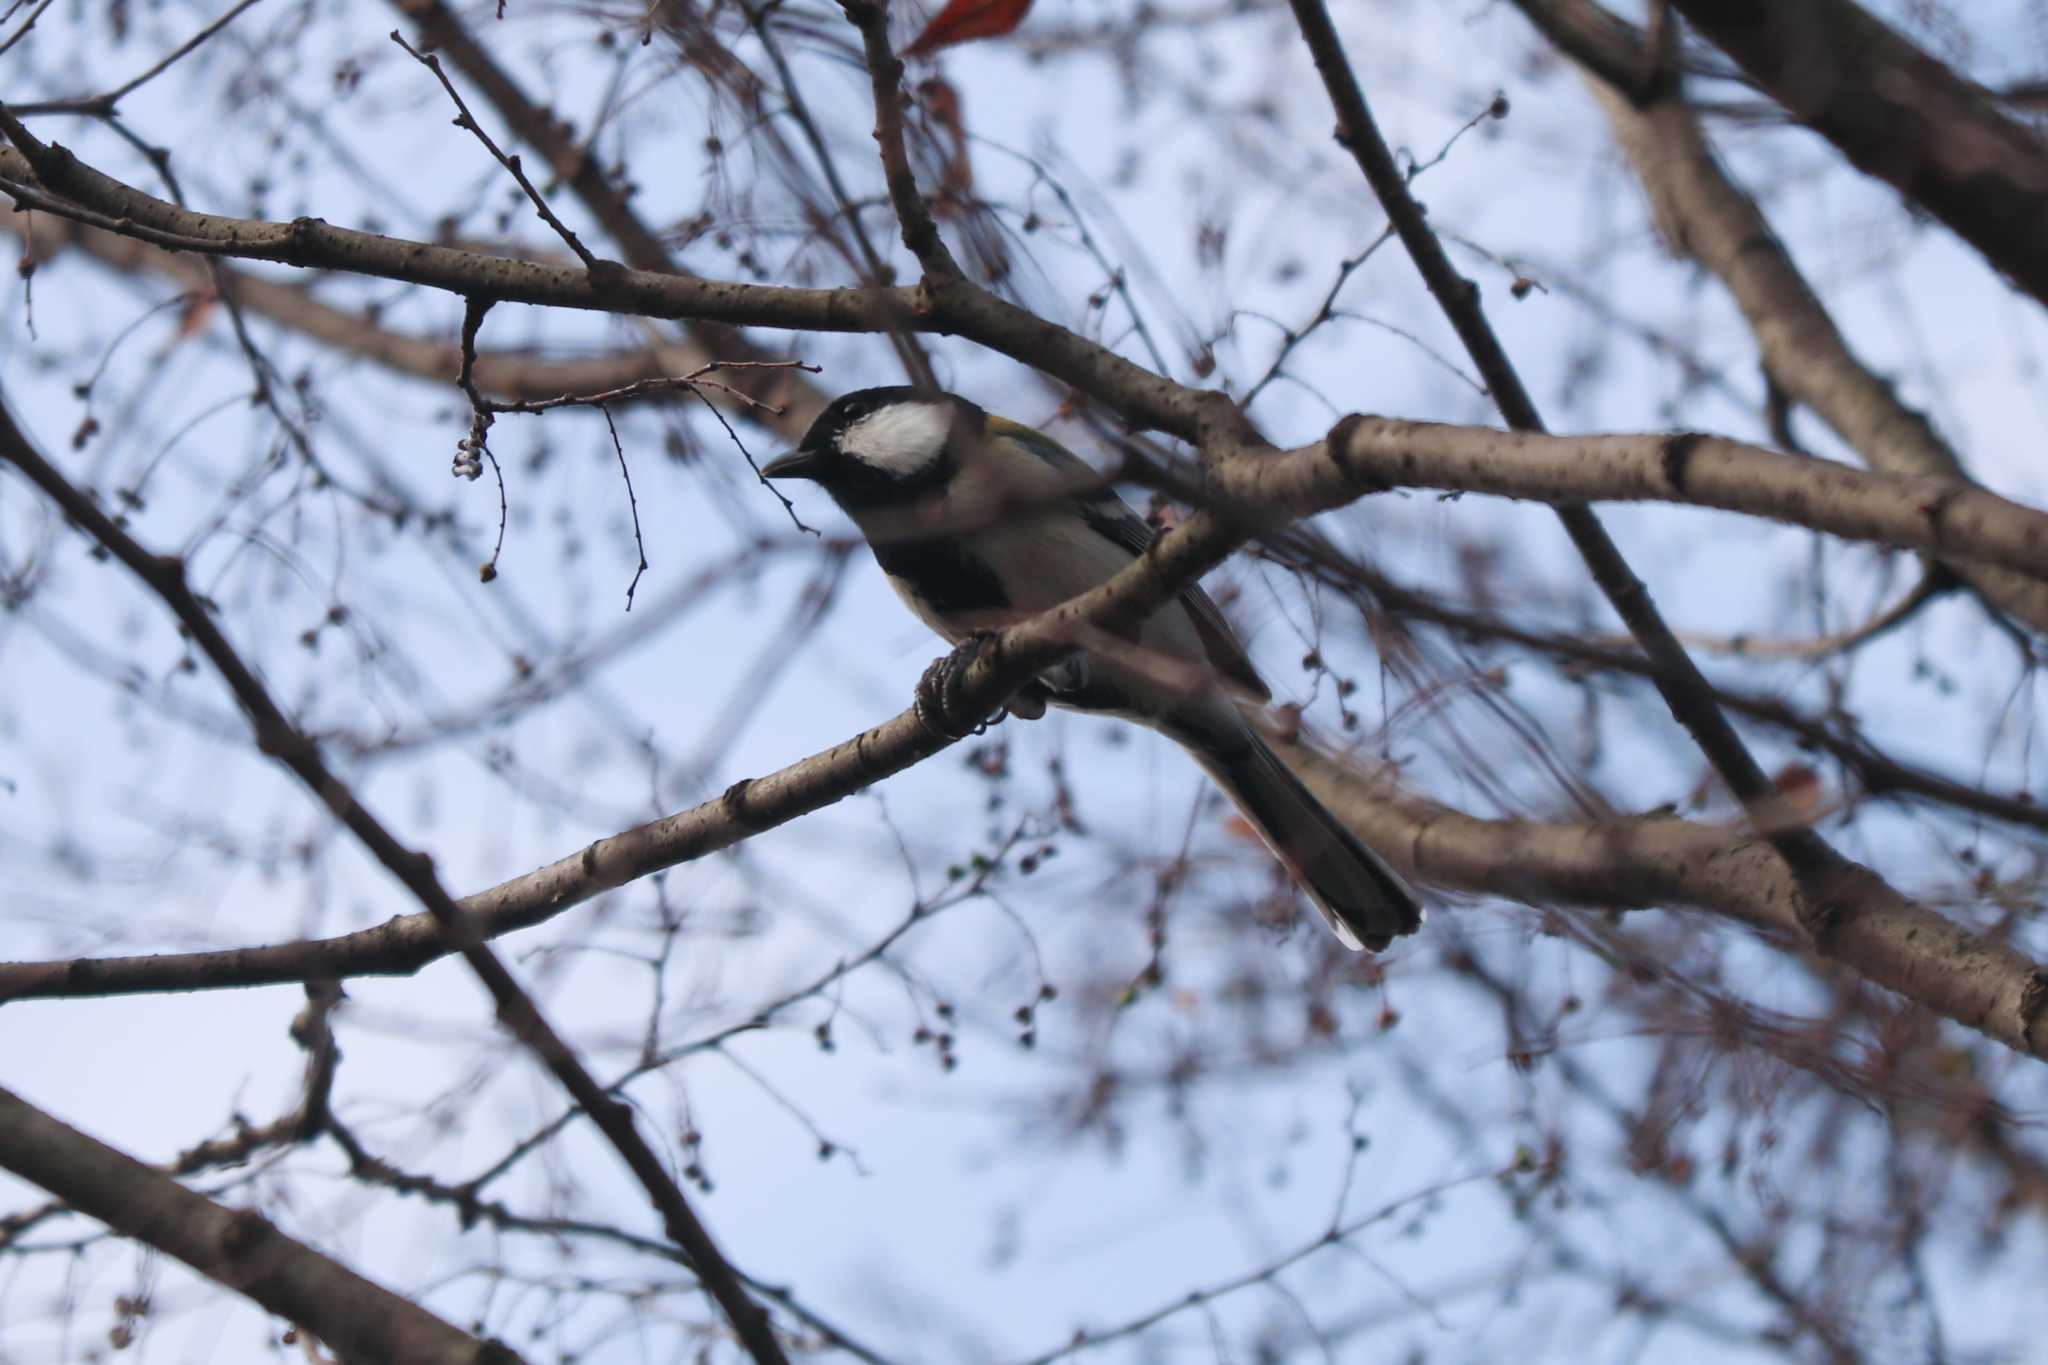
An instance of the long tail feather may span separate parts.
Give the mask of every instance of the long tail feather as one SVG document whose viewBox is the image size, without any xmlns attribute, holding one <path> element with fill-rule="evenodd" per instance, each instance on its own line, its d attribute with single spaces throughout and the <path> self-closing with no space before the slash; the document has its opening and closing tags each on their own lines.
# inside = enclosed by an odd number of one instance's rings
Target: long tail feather
<svg viewBox="0 0 2048 1365">
<path fill-rule="evenodd" d="M 1321 803 L 1250 727 L 1238 719 L 1232 733 L 1220 735 L 1180 733 L 1175 736 L 1224 792 L 1307 893 L 1332 931 L 1350 949 L 1383 950 L 1397 937 L 1417 930 L 1423 914 L 1419 899 L 1398 874 Z"/>
</svg>

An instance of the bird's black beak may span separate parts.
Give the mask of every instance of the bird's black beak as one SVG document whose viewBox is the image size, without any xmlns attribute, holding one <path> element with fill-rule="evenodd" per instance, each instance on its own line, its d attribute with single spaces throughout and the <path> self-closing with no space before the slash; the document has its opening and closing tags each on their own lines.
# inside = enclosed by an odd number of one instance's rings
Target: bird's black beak
<svg viewBox="0 0 2048 1365">
<path fill-rule="evenodd" d="M 761 468 L 760 473 L 765 479 L 792 478 L 815 480 L 819 477 L 824 463 L 823 459 L 817 452 L 803 449 L 799 449 L 776 457 Z"/>
</svg>

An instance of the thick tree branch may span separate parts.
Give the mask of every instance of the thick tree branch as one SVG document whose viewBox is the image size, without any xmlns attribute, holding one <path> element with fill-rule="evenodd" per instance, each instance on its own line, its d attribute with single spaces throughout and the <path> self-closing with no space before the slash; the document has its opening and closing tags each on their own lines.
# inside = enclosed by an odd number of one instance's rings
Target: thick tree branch
<svg viewBox="0 0 2048 1365">
<path fill-rule="evenodd" d="M 1644 100 L 1659 92 L 1667 72 L 1664 63 L 1652 61 L 1640 28 L 1614 15 L 1595 0 L 1515 0 L 1516 5 L 1550 42 L 1609 85 Z"/>
<path fill-rule="evenodd" d="M 1714 155 L 1695 117 L 1671 91 L 1640 105 L 1598 79 L 1593 88 L 1648 195 L 1656 221 L 1673 249 L 1695 259 L 1722 280 L 1748 322 L 1767 372 L 1789 397 L 1811 409 L 1876 471 L 1969 482 L 1962 461 L 1923 415 L 1904 406 L 1893 387 L 1861 363 L 1751 197 L 1731 180 Z M 2039 631 L 2048 632 L 2048 583 L 1973 566 L 1960 573 L 1996 607 Z"/>
<path fill-rule="evenodd" d="M 1349 765 L 1298 747 L 1289 753 L 1306 781 L 1372 845 L 1431 883 L 1473 888 L 1516 900 L 1561 900 L 1621 909 L 1690 908 L 1712 912 L 1769 933 L 1794 950 L 1811 950 L 1922 1006 L 2035 1058 L 2048 1060 L 2048 1019 L 2042 1014 L 2048 979 L 2040 965 L 2004 944 L 1972 932 L 1902 895 L 1873 873 L 1850 863 L 1850 885 L 1836 892 L 1844 911 L 1815 932 L 1812 895 L 1766 839 L 1658 814 L 1591 825 L 1482 820 L 1406 795 L 1396 796 Z"/>
<path fill-rule="evenodd" d="M 959 280 L 935 289 L 812 289 L 717 282 L 640 270 L 573 270 L 340 228 L 310 217 L 279 223 L 191 212 L 130 187 L 85 165 L 60 146 L 42 143 L 1 107 L 0 127 L 22 158 L 0 154 L 0 189 L 23 203 L 178 250 L 273 261 L 419 283 L 469 297 L 644 316 L 823 331 L 882 332 L 897 325 L 965 335 L 1109 402 L 1134 421 L 1183 437 L 1198 446 L 1240 444 L 1247 439 L 1246 423 L 1234 403 L 1221 393 L 1184 388 L 1079 335 Z"/>
<path fill-rule="evenodd" d="M 190 291 L 213 291 L 217 284 L 245 311 L 343 353 L 367 359 L 396 373 L 445 386 L 457 382 L 463 355 L 453 340 L 396 331 L 359 313 L 323 301 L 317 290 L 218 265 L 212 274 L 203 258 L 167 250 L 128 236 L 46 214 L 20 213 L 0 219 L 0 230 L 15 234 L 39 263 L 57 258 L 68 247 L 106 268 L 129 276 L 155 275 Z M 472 377 L 480 391 L 505 402 L 538 401 L 569 394 L 597 392 L 692 372 L 718 360 L 692 341 L 678 340 L 613 354 L 552 357 L 517 350 L 477 351 Z M 779 431 L 799 435 L 826 400 L 799 374 L 785 368 L 758 368 L 759 361 L 732 371 L 727 380 L 752 402 L 728 402 L 714 389 L 705 398 Z M 738 351 L 759 358 L 768 354 L 740 339 Z M 649 402 L 680 402 L 686 395 L 654 395 Z M 785 405 L 779 413 L 756 406 L 773 398 Z M 740 337 L 734 329 L 720 328 L 722 335 Z"/>
<path fill-rule="evenodd" d="M 25 140 L 38 150 L 27 160 L 0 154 L 0 189 L 17 196 L 36 189 L 58 198 L 35 206 L 170 249 L 346 272 L 424 285 L 462 296 L 479 295 L 501 301 L 661 318 L 705 320 L 829 332 L 867 332 L 887 325 L 880 294 L 887 291 L 894 308 L 921 312 L 916 290 L 817 289 L 736 284 L 637 270 L 589 272 L 335 227 L 319 219 L 301 218 L 288 223 L 241 219 L 190 211 L 143 193 L 84 165 L 58 145 L 35 143 L 12 116 L 0 110 L 0 125 L 21 149 Z M 66 213 L 65 201 L 81 206 L 86 214 Z"/>
<path fill-rule="evenodd" d="M 177 1181 L 68 1126 L 5 1090 L 0 1088 L 0 1165 L 132 1238 L 160 1250 L 316 1336 L 348 1362 L 416 1362 L 420 1365 L 514 1365 L 521 1357 L 502 1342 L 481 1341 L 288 1236 L 255 1211 L 229 1209 L 183 1187 Z"/>
<path fill-rule="evenodd" d="M 2004 114 L 1994 93 L 1952 71 L 1850 0 L 1674 0 L 1693 27 L 1732 57 L 1785 110 L 1832 142 L 1860 171 L 1886 181 L 1942 221 L 2036 299 L 2048 303 L 2048 146 L 2034 130 Z"/>
<path fill-rule="evenodd" d="M 2032 1056 L 2048 1059 L 2048 1028 L 2039 1017 L 2038 967 L 2027 958 L 1918 906 L 1860 867 L 1827 934 L 1812 933 L 1810 901 L 1765 839 L 1665 815 L 1584 824 L 1482 819 L 1394 790 L 1345 763 L 1296 745 L 1289 754 L 1306 778 L 1365 838 L 1400 866 L 1437 886 L 1523 901 L 1558 901 L 1621 909 L 1701 910 L 1744 923 L 1851 966 L 1914 1001 Z M 857 790 L 884 765 L 908 766 L 904 753 L 934 742 L 908 713 L 843 745 L 729 791 L 723 798 L 593 844 L 579 853 L 464 901 L 480 934 L 494 936 L 539 923 L 625 881 L 734 844 Z M 431 916 L 416 913 L 355 934 L 266 948 L 48 963 L 0 964 L 0 1000 L 240 987 L 322 976 L 408 974 L 449 953 Z"/>
<path fill-rule="evenodd" d="M 1476 287 L 1455 270 L 1376 125 L 1322 0 L 1289 0 L 1337 117 L 1337 141 L 1351 152 L 1421 274 L 1478 369 L 1507 424 L 1518 432 L 1543 432 L 1542 419 L 1479 305 Z M 1718 775 L 1745 806 L 1769 801 L 1773 792 L 1767 778 L 1712 697 L 1711 690 L 1592 511 L 1584 506 L 1560 505 L 1557 514 L 1596 582 L 1656 671 L 1654 680 L 1676 720 L 1690 733 Z M 1825 857 L 1810 831 L 1790 831 L 1779 835 L 1788 858 L 1818 865 Z M 1350 441 L 1332 439 L 1333 450 L 1348 447 Z"/>
<path fill-rule="evenodd" d="M 1819 951 L 1833 956 L 1850 941 L 1858 969 L 1942 1012 L 2030 1049 L 2048 997 L 2048 977 L 2017 957 L 2011 973 L 2024 984 L 1999 992 L 1998 1010 L 1973 995 L 1961 1003 L 1953 996 L 1983 974 L 1974 956 L 1930 963 L 1912 950 L 1917 938 L 1945 922 L 1899 896 L 1871 871 L 1840 856 L 1811 828 L 1784 820 L 1776 790 L 1715 700 L 1712 691 L 1590 510 L 1566 503 L 1557 512 L 1598 584 L 1651 664 L 1652 678 L 1671 710 L 1789 869 L 1800 895 L 1791 903 L 1802 931 Z M 1322 0 L 1289 0 L 1337 115 L 1339 141 L 1350 150 L 1484 379 L 1505 419 L 1520 432 L 1542 431 L 1541 418 L 1485 318 L 1474 287 L 1455 272 L 1377 128 Z M 1666 449 L 1667 478 L 1677 487 L 1688 482 L 1691 443 L 1682 437 Z M 1334 451 L 1349 446 L 1345 425 L 1366 426 L 1341 423 L 1328 442 Z M 1927 513 L 1936 525 L 1944 515 L 1938 502 Z"/>
<path fill-rule="evenodd" d="M 1212 447 L 1218 490 L 1239 504 L 1236 513 L 1305 514 L 1396 483 L 1560 502 L 1655 499 L 1686 502 L 1767 516 L 1840 534 L 2048 576 L 2048 540 L 2042 515 L 1979 490 L 1929 481 L 1891 480 L 1707 437 L 1557 437 L 1374 419 L 1339 425 L 1342 469 L 1327 466 L 1322 447 L 1306 447 L 1292 460 L 1240 457 L 1263 446 L 1223 394 L 1182 387 L 962 282 L 947 287 L 918 325 L 958 333 L 1057 375 L 1164 430 Z M 311 242 L 312 263 L 428 284 L 456 293 L 558 306 L 682 317 L 706 313 L 727 321 L 815 330 L 883 331 L 893 324 L 892 309 L 875 305 L 875 291 L 802 289 L 718 283 L 641 271 L 600 272 L 514 260 L 340 229 L 310 219 L 284 224 L 192 213 L 111 181 L 56 150 L 45 157 L 128 222 L 152 222 L 235 255 L 277 260 Z M 0 177 L 25 168 L 14 153 L 0 151 Z M 892 291 L 898 304 L 919 291 Z M 1587 459 L 1588 473 L 1566 466 Z"/>
<path fill-rule="evenodd" d="M 1321 508 L 1331 486 L 1380 479 L 1388 483 L 1538 500 L 1555 505 L 1613 501 L 1661 501 L 1744 513 L 1858 540 L 1909 548 L 2013 570 L 2035 580 L 2048 580 L 2048 514 L 1973 486 L 1939 478 L 1887 477 L 1840 465 L 1698 434 L 1559 436 L 1356 417 L 1337 425 L 1328 442 L 1292 453 L 1269 474 L 1244 466 L 1230 466 L 1219 476 L 1224 489 L 1258 495 L 1256 505 L 1282 510 Z M 1315 467 L 1315 456 L 1324 453 L 1341 471 Z"/>
</svg>

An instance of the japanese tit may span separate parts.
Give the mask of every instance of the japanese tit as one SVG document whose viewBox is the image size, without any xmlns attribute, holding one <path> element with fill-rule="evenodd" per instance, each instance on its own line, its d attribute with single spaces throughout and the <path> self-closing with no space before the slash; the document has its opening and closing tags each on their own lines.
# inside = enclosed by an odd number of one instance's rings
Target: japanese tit
<svg viewBox="0 0 2048 1365">
<path fill-rule="evenodd" d="M 844 394 L 816 419 L 798 448 L 762 467 L 763 476 L 815 481 L 856 522 L 892 586 L 916 615 L 954 645 L 1057 605 L 1105 581 L 1147 550 L 1154 533 L 1084 462 L 1035 429 L 992 415 L 959 396 L 907 387 L 883 387 Z M 1010 704 L 1018 715 L 1041 715 L 1045 704 L 1120 717 L 1156 729 L 1181 745 L 1219 786 L 1308 894 L 1333 932 L 1348 948 L 1379 950 L 1420 925 L 1421 904 L 1402 879 L 1315 798 L 1264 742 L 1243 713 L 1271 696 L 1219 610 L 1199 588 L 1192 587 L 1143 623 L 1126 649 L 1107 643 L 1076 654 L 1029 685 Z"/>
</svg>

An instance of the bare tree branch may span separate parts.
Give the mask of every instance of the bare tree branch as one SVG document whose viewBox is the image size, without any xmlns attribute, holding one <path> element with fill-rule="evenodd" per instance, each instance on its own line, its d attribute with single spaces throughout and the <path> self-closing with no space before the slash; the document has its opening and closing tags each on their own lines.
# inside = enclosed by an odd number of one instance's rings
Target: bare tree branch
<svg viewBox="0 0 2048 1365">
<path fill-rule="evenodd" d="M 1769 517 L 1832 533 L 2004 567 L 2034 579 L 2048 573 L 2048 525 L 2041 514 L 1972 487 L 1934 479 L 1888 479 L 1712 437 L 1673 436 L 1562 437 L 1367 418 L 1343 429 L 1342 470 L 1324 463 L 1325 446 L 1305 447 L 1288 459 L 1213 462 L 1217 488 L 1247 514 L 1261 509 L 1295 515 L 1340 504 L 1359 493 L 1400 484 L 1567 503 L 1624 500 L 1676 501 Z M 624 271 L 647 290 L 633 303 L 593 297 L 588 273 L 321 227 L 320 231 L 363 240 L 372 257 L 434 262 L 417 280 L 456 292 L 503 296 L 488 281 L 507 268 L 537 285 L 527 302 L 689 316 L 698 303 L 683 299 L 707 282 Z M 292 298 L 286 287 L 251 279 L 237 284 L 269 314 L 415 374 L 446 359 L 450 378 L 460 363 L 459 349 L 365 333 L 361 324 Z M 892 324 L 885 311 L 868 308 L 859 292 L 730 285 L 725 315 L 757 324 L 883 330 Z M 615 372 L 610 361 L 596 371 L 579 362 L 546 369 L 521 366 L 495 382 L 510 390 L 560 395 L 556 382 L 605 383 Z M 204 222 L 206 237 L 247 242 L 265 233 L 287 237 L 297 226 L 192 214 L 164 205 L 172 213 Z M 963 327 L 958 329 L 997 349 L 1014 341 L 1008 327 Z M 789 316 L 793 296 L 811 296 L 823 305 L 809 321 Z M 1128 394 L 1113 378 L 1091 389 L 1113 402 Z M 1221 396 L 1172 386 L 1194 408 Z M 1019 359 L 1039 356 L 1034 339 L 1025 336 Z M 480 357 L 478 382 L 492 387 L 493 373 Z M 328 263 L 349 269 L 352 250 Z"/>
<path fill-rule="evenodd" d="M 1671 71 L 1640 28 L 1616 16 L 1595 0 L 1514 0 L 1519 10 L 1558 48 L 1609 85 L 1639 100 L 1647 100 L 1659 93 Z"/>
<path fill-rule="evenodd" d="M 403 1361 L 431 1365 L 514 1365 L 521 1357 L 501 1342 L 481 1341 L 288 1236 L 254 1210 L 231 1210 L 180 1186 L 177 1181 L 60 1122 L 5 1089 L 0 1089 L 0 1164 L 122 1233 L 160 1250 L 311 1333 L 352 1362 Z"/>
<path fill-rule="evenodd" d="M 1358 417 L 1339 424 L 1322 450 L 1361 481 L 1379 477 L 1392 483 L 1532 499 L 1564 507 L 1573 503 L 1646 500 L 1678 502 L 1783 520 L 1851 539 L 1895 545 L 2007 568 L 2032 580 L 2048 579 L 2048 515 L 1952 479 L 1884 477 L 1835 463 L 1784 454 L 1715 437 L 1690 434 L 1563 437 Z M 1263 505 L 1292 509 L 1299 488 L 1319 488 L 1333 476 L 1312 464 L 1319 447 L 1305 447 L 1265 476 L 1225 468 L 1219 480 L 1230 492 L 1259 490 Z"/>
<path fill-rule="evenodd" d="M 1830 141 L 1861 171 L 1886 181 L 1941 220 L 2037 300 L 2048 302 L 2048 147 L 2031 128 L 2003 113 L 1995 95 L 1919 49 L 1851 0 L 1810 0 L 1794 5 L 1765 0 L 1674 0 L 1691 24 L 1739 63 L 1777 103 Z"/>
<path fill-rule="evenodd" d="M 122 99 L 153 80 L 179 61 L 203 45 L 255 4 L 258 0 L 239 0 L 235 4 L 184 42 L 146 69 L 116 87 L 95 96 L 20 104 L 13 107 L 18 114 L 69 113 L 105 118 L 113 115 Z"/>
<path fill-rule="evenodd" d="M 531 98 L 440 0 L 393 0 L 394 7 L 419 26 L 422 47 L 439 52 L 479 89 L 517 136 L 534 149 L 612 238 L 627 263 L 637 269 L 670 274 L 686 273 L 659 237 L 634 210 L 626 194 L 605 173 L 597 158 L 572 138 L 564 124 Z M 831 397 L 798 374 L 762 371 L 741 377 L 752 397 L 783 415 L 772 420 L 775 430 L 793 445 Z M 758 360 L 776 358 L 752 346 L 737 329 L 701 319 L 689 319 L 688 336 L 697 353 L 685 362 L 667 367 L 669 372 L 683 372 L 715 358 Z M 560 390 L 606 385 L 562 385 Z"/>
<path fill-rule="evenodd" d="M 552 210 L 544 197 L 527 176 L 519 157 L 502 151 L 477 121 L 442 68 L 437 56 L 422 53 L 404 40 L 402 35 L 393 30 L 389 37 L 435 76 L 458 110 L 455 125 L 471 132 L 485 148 L 514 178 L 540 218 L 558 235 L 583 264 L 586 270 L 597 271 L 609 263 L 600 262 L 575 234 Z"/>
<path fill-rule="evenodd" d="M 326 303 L 315 290 L 214 264 L 227 294 L 250 313 L 346 354 L 363 357 L 397 373 L 439 385 L 455 381 L 464 357 L 452 341 L 393 330 L 358 312 Z M 543 402 L 568 394 L 601 392 L 697 371 L 719 361 L 692 341 L 672 341 L 614 354 L 554 358 L 515 350 L 477 352 L 472 377 L 481 391 L 509 403 Z M 38 262 L 53 259 L 69 246 L 109 270 L 132 276 L 150 273 L 192 291 L 211 291 L 215 284 L 203 259 L 167 250 L 130 236 L 47 214 L 22 213 L 0 219 L 0 229 L 16 234 Z M 757 360 L 732 375 L 732 383 L 747 399 L 730 405 L 754 420 L 784 432 L 806 425 L 825 400 L 786 362 Z M 762 356 L 734 329 L 718 328 L 719 334 L 736 339 L 741 353 Z M 644 396 L 657 403 L 682 401 L 689 396 L 655 389 Z M 714 388 L 704 395 L 723 404 L 725 394 Z M 642 400 L 621 396 L 621 406 Z M 767 403 L 798 404 L 798 410 Z"/>
<path fill-rule="evenodd" d="M 1671 92 L 1639 107 L 1599 81 L 1594 89 L 1646 191 L 1664 236 L 1673 247 L 1712 271 L 1730 291 L 1749 323 L 1768 373 L 1789 397 L 1813 410 L 1876 470 L 1969 482 L 1962 461 L 1922 414 L 1906 408 L 1893 387 L 1861 363 L 1755 203 L 1723 170 L 1691 111 Z M 1993 605 L 2040 631 L 2048 631 L 2048 583 L 1974 566 L 1960 571 Z"/>
<path fill-rule="evenodd" d="M 40 489 L 70 519 L 158 595 L 225 680 L 253 726 L 258 749 L 290 769 L 379 862 L 425 906 L 443 937 L 462 955 L 492 995 L 501 1023 L 536 1055 L 592 1117 L 661 1213 L 667 1233 L 683 1250 L 758 1365 L 787 1365 L 766 1313 L 752 1302 L 657 1154 L 640 1133 L 630 1109 L 609 1099 L 479 935 L 469 917 L 442 886 L 429 858 L 402 845 L 327 767 L 316 745 L 291 723 L 232 647 L 187 584 L 183 561 L 150 554 L 42 458 L 0 403 L 0 455 Z"/>
<path fill-rule="evenodd" d="M 266 1149 L 309 1141 L 322 1133 L 330 1120 L 330 1104 L 339 1058 L 330 1018 L 343 993 L 334 978 L 307 978 L 305 985 L 308 1003 L 294 1019 L 289 1033 L 308 1056 L 297 1105 L 266 1124 L 255 1125 L 235 1114 L 232 1135 L 207 1139 L 187 1148 L 159 1169 L 174 1177 L 242 1163 Z M 0 1217 L 0 1249 L 16 1243 L 23 1233 L 70 1208 L 63 1200 Z"/>
<path fill-rule="evenodd" d="M 1298 747 L 1291 751 L 1305 779 L 1368 840 L 1433 883 L 1466 886 L 1518 900 L 1553 899 L 1630 909 L 1690 907 L 1721 914 L 1765 932 L 1782 947 L 1807 950 L 1851 968 L 1874 983 L 2035 1058 L 2048 1060 L 2048 1024 L 2042 1009 L 2048 976 L 2038 963 L 1987 936 L 1971 932 L 1903 895 L 1852 863 L 1854 910 L 1815 925 L 1810 893 L 1765 840 L 1661 814 L 1596 824 L 1562 825 L 1530 821 L 1483 821 L 1410 796 L 1394 796 L 1347 765 Z"/>
<path fill-rule="evenodd" d="M 876 115 L 875 136 L 892 205 L 897 215 L 904 244 L 918 260 L 928 280 L 964 280 L 964 275 L 940 234 L 935 219 L 916 182 L 905 142 L 903 110 L 908 98 L 902 87 L 904 67 L 889 45 L 886 8 L 870 0 L 841 0 L 841 7 L 861 33 Z"/>
<path fill-rule="evenodd" d="M 1290 0 L 1295 17 L 1337 114 L 1336 140 L 1350 151 L 1434 296 L 1473 359 L 1505 421 L 1518 432 L 1543 432 L 1543 421 L 1479 305 L 1476 287 L 1454 269 L 1373 119 L 1327 10 L 1320 0 Z M 1719 776 L 1746 807 L 1765 801 L 1772 795 L 1768 780 L 1713 699 L 1710 687 L 1670 631 L 1650 597 L 1590 508 L 1560 503 L 1557 514 L 1594 579 L 1656 670 L 1654 681 L 1677 720 L 1690 732 Z M 1818 863 L 1824 858 L 1816 838 L 1805 831 L 1782 833 L 1787 857 Z M 1333 451 L 1350 447 L 1349 435 L 1332 434 Z M 1682 477 L 1685 460 L 1674 462 Z"/>
</svg>

